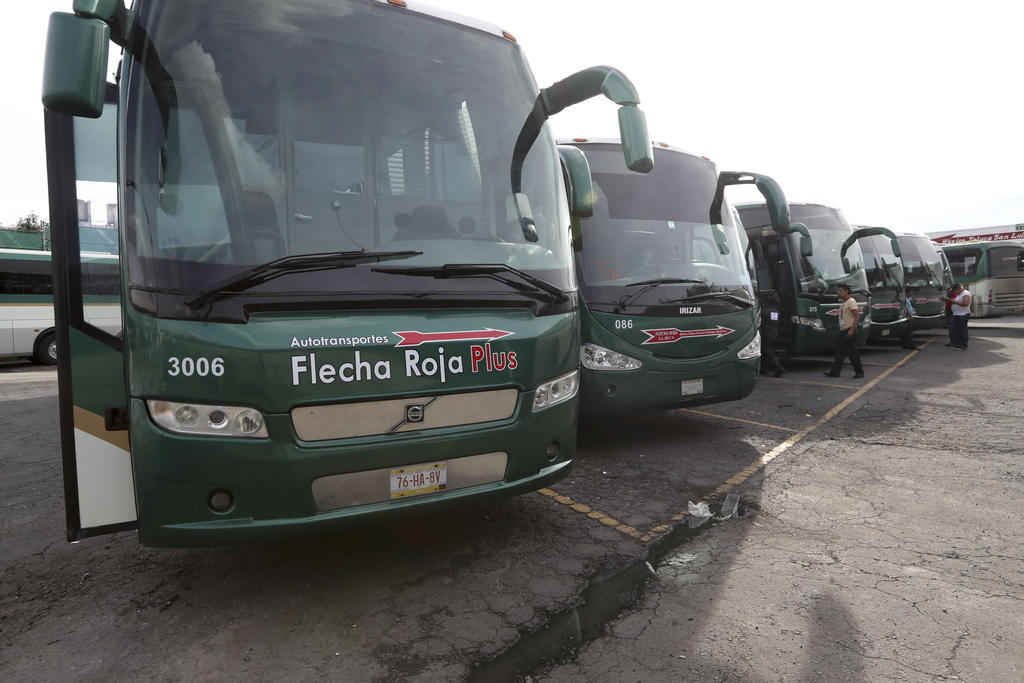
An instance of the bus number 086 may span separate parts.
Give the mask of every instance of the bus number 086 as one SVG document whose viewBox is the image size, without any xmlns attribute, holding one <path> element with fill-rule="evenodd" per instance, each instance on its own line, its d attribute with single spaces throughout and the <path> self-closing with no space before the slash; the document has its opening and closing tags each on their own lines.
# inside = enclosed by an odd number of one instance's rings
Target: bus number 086
<svg viewBox="0 0 1024 683">
<path fill-rule="evenodd" d="M 168 360 L 169 364 L 168 373 L 171 377 L 180 375 L 188 377 L 195 375 L 202 377 L 210 375 L 217 377 L 223 376 L 225 371 L 224 364 L 224 359 L 219 357 L 211 359 L 201 357 L 194 359 L 190 357 L 179 358 L 171 356 Z"/>
<path fill-rule="evenodd" d="M 629 319 L 615 319 L 615 325 L 616 329 L 633 329 L 633 320 Z"/>
</svg>

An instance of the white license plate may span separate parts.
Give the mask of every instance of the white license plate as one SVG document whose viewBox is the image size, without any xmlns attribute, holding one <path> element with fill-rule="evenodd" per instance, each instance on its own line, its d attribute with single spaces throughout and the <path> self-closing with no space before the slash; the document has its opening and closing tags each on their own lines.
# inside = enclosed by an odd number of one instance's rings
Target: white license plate
<svg viewBox="0 0 1024 683">
<path fill-rule="evenodd" d="M 401 498 L 445 490 L 447 481 L 447 462 L 439 462 L 394 469 L 390 471 L 390 495 L 392 499 Z"/>
<path fill-rule="evenodd" d="M 882 336 L 887 336 L 890 334 L 890 330 L 888 329 L 883 329 L 881 333 Z"/>
<path fill-rule="evenodd" d="M 703 392 L 703 379 L 697 379 L 693 380 L 685 380 L 681 382 L 681 395 L 686 396 L 702 394 Z"/>
</svg>

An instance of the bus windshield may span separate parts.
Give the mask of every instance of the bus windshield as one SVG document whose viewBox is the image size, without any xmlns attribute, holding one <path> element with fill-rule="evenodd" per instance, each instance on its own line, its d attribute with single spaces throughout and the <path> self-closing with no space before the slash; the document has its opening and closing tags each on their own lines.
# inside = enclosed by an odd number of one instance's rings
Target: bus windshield
<svg viewBox="0 0 1024 683">
<path fill-rule="evenodd" d="M 904 283 L 903 265 L 900 258 L 895 255 L 889 238 L 881 235 L 872 235 L 858 240 L 862 251 L 869 288 L 873 294 L 884 293 L 889 296 L 895 297 L 897 292 L 903 289 Z"/>
<path fill-rule="evenodd" d="M 976 275 L 983 255 L 982 249 L 978 247 L 964 247 L 960 248 L 946 248 L 945 250 L 952 274 L 956 277 L 970 277 Z"/>
<path fill-rule="evenodd" d="M 943 288 L 945 280 L 944 270 L 938 248 L 926 237 L 918 237 L 900 236 L 899 241 L 905 274 L 906 286 L 915 288 L 928 287 Z"/>
<path fill-rule="evenodd" d="M 793 222 L 804 223 L 809 229 L 812 237 L 813 255 L 809 257 L 800 257 L 797 273 L 801 290 L 813 294 L 834 293 L 840 283 L 848 284 L 854 290 L 867 290 L 867 279 L 865 274 L 863 257 L 860 246 L 855 242 L 848 248 L 845 255 L 849 269 L 844 265 L 841 252 L 844 241 L 851 235 L 852 229 L 837 209 L 814 205 L 791 205 L 790 209 Z M 799 233 L 788 234 L 792 253 L 799 254 Z"/>
<path fill-rule="evenodd" d="M 582 220 L 583 249 L 578 255 L 578 272 L 588 304 L 615 304 L 627 298 L 632 305 L 645 306 L 669 303 L 710 293 L 735 293 L 740 304 L 754 296 L 744 257 L 746 239 L 740 235 L 730 206 L 722 211 L 722 224 L 710 224 L 710 212 L 717 184 L 715 165 L 701 157 L 655 148 L 655 170 L 643 175 L 622 170 L 619 145 L 590 144 L 581 146 L 589 162 L 593 178 L 595 201 L 593 217 Z M 663 280 L 663 285 L 639 291 L 643 284 Z"/>
<path fill-rule="evenodd" d="M 289 256 L 343 252 L 422 252 L 404 257 L 401 266 L 438 266 L 446 264 L 507 264 L 566 291 L 574 288 L 566 202 L 554 143 L 546 126 L 525 160 L 522 188 L 540 239 L 526 239 L 511 192 L 510 169 L 515 140 L 539 93 L 517 45 L 503 38 L 384 4 L 264 0 L 140 0 L 134 3 L 146 35 L 132 46 L 125 121 L 126 249 L 130 287 L 186 296 L 252 267 Z M 523 295 L 495 279 L 439 279 L 373 271 L 374 262 L 308 271 L 294 271 L 251 288 L 260 297 L 363 293 L 422 297 L 438 291 L 454 294 L 492 290 L 509 298 Z"/>
</svg>

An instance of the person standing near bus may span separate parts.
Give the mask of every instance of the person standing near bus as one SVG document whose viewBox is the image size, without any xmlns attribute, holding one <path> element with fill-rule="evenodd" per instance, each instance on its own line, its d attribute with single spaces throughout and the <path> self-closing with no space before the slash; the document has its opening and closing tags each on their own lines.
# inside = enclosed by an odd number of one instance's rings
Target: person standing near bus
<svg viewBox="0 0 1024 683">
<path fill-rule="evenodd" d="M 762 303 L 761 314 L 761 348 L 762 372 L 772 371 L 776 378 L 781 377 L 786 371 L 785 367 L 781 364 L 775 354 L 774 347 L 778 337 L 778 323 L 780 316 L 778 299 L 769 292 Z"/>
<path fill-rule="evenodd" d="M 951 309 L 951 314 L 949 331 L 950 337 L 950 346 L 955 349 L 966 350 L 968 343 L 968 321 L 970 312 L 971 294 L 959 284 L 955 284 L 948 299 Z"/>
<path fill-rule="evenodd" d="M 848 284 L 839 284 L 837 290 L 841 305 L 839 311 L 839 331 L 836 346 L 835 357 L 830 371 L 823 374 L 832 377 L 839 377 L 846 356 L 849 356 L 854 372 L 855 379 L 864 377 L 860 356 L 854 338 L 856 328 L 860 315 L 860 309 L 858 303 L 850 294 L 850 288 Z"/>
<path fill-rule="evenodd" d="M 907 320 L 901 338 L 901 346 L 906 349 L 913 350 L 918 350 L 922 348 L 916 344 L 914 337 L 913 320 L 916 314 L 912 301 L 912 289 L 907 288 L 906 293 L 906 314 Z"/>
</svg>

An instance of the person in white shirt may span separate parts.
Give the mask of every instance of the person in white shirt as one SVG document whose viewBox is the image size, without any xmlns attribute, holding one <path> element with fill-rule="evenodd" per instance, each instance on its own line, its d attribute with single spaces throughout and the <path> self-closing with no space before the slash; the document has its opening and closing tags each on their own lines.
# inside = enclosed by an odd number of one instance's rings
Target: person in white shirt
<svg viewBox="0 0 1024 683">
<path fill-rule="evenodd" d="M 968 345 L 968 321 L 970 312 L 971 294 L 959 284 L 955 284 L 948 299 L 951 306 L 951 314 L 949 329 L 950 342 L 948 346 L 960 350 L 965 350 Z"/>
<path fill-rule="evenodd" d="M 855 339 L 856 328 L 860 317 L 859 303 L 851 296 L 850 286 L 846 283 L 838 285 L 837 293 L 841 303 L 839 311 L 839 331 L 836 340 L 836 347 L 835 356 L 830 371 L 823 373 L 828 377 L 839 377 L 846 356 L 849 356 L 854 372 L 853 378 L 864 378 L 863 368 Z"/>
</svg>

